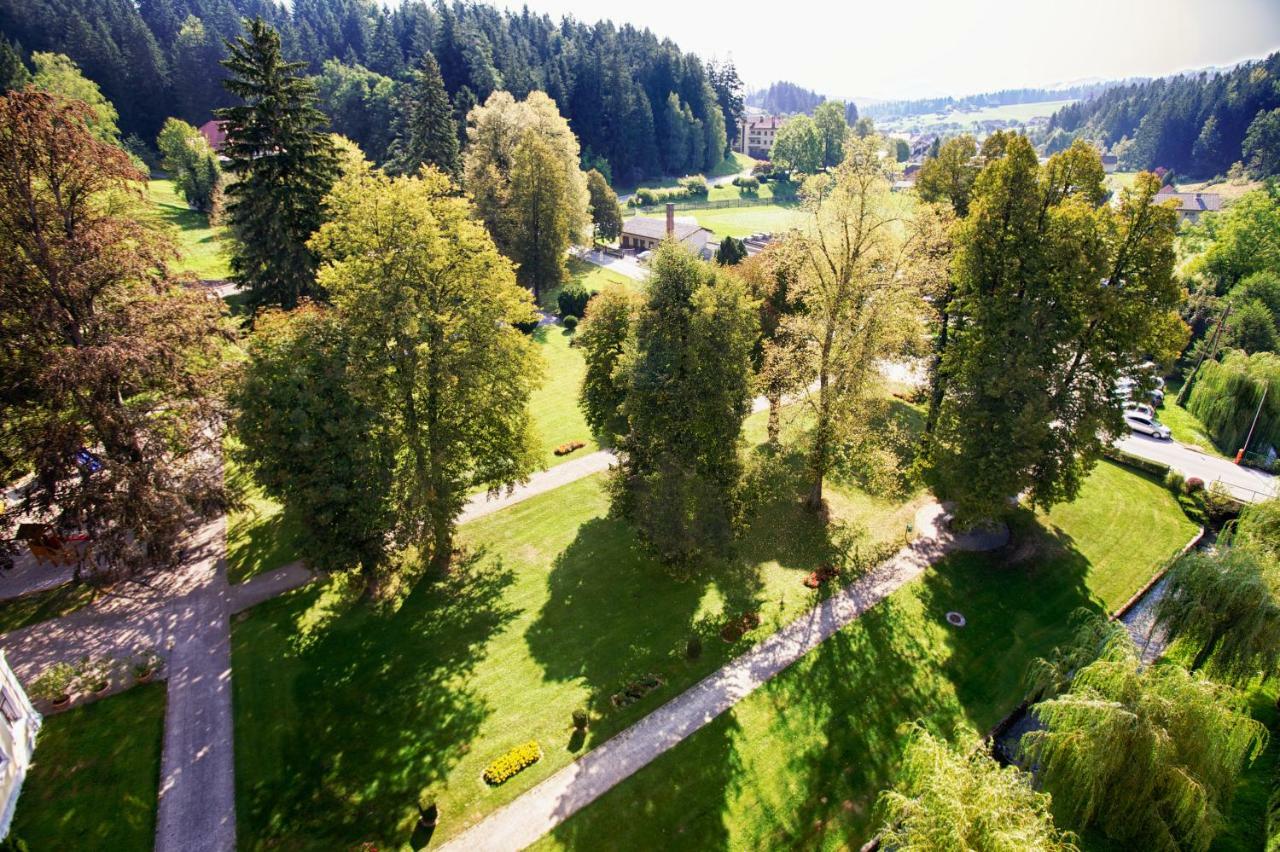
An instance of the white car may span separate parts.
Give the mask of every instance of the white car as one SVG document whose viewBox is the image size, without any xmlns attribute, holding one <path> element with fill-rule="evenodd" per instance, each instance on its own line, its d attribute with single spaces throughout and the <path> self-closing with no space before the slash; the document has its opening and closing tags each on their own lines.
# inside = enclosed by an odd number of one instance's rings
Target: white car
<svg viewBox="0 0 1280 852">
<path fill-rule="evenodd" d="M 1125 411 L 1124 419 L 1131 431 L 1148 435 L 1161 440 L 1171 440 L 1171 430 L 1165 425 L 1160 423 L 1153 417 L 1135 410 Z"/>
</svg>

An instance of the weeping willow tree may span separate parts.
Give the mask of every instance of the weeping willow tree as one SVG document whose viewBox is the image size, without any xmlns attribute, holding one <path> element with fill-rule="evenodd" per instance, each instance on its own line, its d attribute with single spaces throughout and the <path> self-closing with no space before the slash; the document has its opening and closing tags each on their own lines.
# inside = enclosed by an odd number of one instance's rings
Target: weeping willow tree
<svg viewBox="0 0 1280 852">
<path fill-rule="evenodd" d="M 1038 768 L 1039 785 L 1053 796 L 1053 811 L 1059 822 L 1081 832 L 1096 827 L 1112 839 L 1138 848 L 1157 850 L 1206 850 L 1223 822 L 1222 809 L 1242 768 L 1263 752 L 1267 730 L 1242 710 L 1240 696 L 1228 687 L 1200 679 L 1174 663 L 1143 667 L 1132 641 L 1109 643 L 1102 656 L 1076 673 L 1067 692 L 1036 705 L 1032 711 L 1045 728 L 1026 734 L 1021 741 L 1022 759 Z"/>
<path fill-rule="evenodd" d="M 1170 573 L 1168 591 L 1156 607 L 1155 619 L 1171 641 L 1182 640 L 1195 649 L 1191 669 L 1196 672 L 1203 667 L 1210 676 L 1240 685 L 1261 674 L 1265 677 L 1280 673 L 1280 565 L 1248 546 L 1232 546 L 1211 553 L 1194 551 L 1181 558 Z"/>
<path fill-rule="evenodd" d="M 1242 512 L 1236 524 L 1232 541 L 1233 545 L 1249 548 L 1272 560 L 1280 560 L 1280 498 L 1275 498 L 1262 502 L 1249 505 Z"/>
<path fill-rule="evenodd" d="M 882 792 L 878 805 L 886 824 L 881 835 L 881 847 L 902 852 L 946 849 L 1001 850 L 1034 850 L 1041 852 L 1076 850 L 1074 836 L 1055 827 L 1050 809 L 1050 797 L 1031 788 L 1031 776 L 1013 767 L 1000 767 L 983 749 L 965 746 L 954 748 L 917 725 L 907 749 L 896 789 Z"/>
<path fill-rule="evenodd" d="M 1208 361 L 1201 368 L 1194 388 L 1187 402 L 1187 409 L 1202 421 L 1219 448 L 1232 452 L 1249 442 L 1248 450 L 1265 453 L 1267 447 L 1280 447 L 1280 354 L 1260 352 L 1250 356 L 1239 350 L 1231 350 L 1220 362 Z M 1258 419 L 1251 438 L 1247 438 L 1256 414 Z"/>
</svg>

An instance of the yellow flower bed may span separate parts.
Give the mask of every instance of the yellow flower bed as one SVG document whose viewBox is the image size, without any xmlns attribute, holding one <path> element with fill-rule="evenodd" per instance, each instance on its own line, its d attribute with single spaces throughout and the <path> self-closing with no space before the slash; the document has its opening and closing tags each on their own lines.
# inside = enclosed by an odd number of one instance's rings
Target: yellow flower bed
<svg viewBox="0 0 1280 852">
<path fill-rule="evenodd" d="M 492 785 L 497 785 L 503 783 L 521 771 L 539 760 L 542 756 L 542 751 L 537 741 L 529 741 L 513 749 L 491 762 L 483 772 L 483 777 L 486 782 Z"/>
</svg>

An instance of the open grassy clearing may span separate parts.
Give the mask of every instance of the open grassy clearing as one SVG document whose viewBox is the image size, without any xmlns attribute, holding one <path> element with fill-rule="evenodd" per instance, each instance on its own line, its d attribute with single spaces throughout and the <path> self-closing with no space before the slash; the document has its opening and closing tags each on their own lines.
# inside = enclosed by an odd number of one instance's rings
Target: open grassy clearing
<svg viewBox="0 0 1280 852">
<path fill-rule="evenodd" d="M 153 179 L 147 185 L 147 196 L 155 206 L 160 219 L 177 229 L 176 234 L 181 257 L 174 267 L 177 272 L 189 272 L 202 279 L 226 279 L 230 277 L 230 267 L 222 245 L 224 228 L 210 225 L 206 215 L 190 209 L 171 180 Z"/>
<path fill-rule="evenodd" d="M 832 556 L 828 535 L 797 505 L 803 482 L 788 476 L 777 498 L 766 498 L 732 562 L 701 565 L 690 579 L 676 579 L 644 554 L 626 523 L 608 517 L 602 477 L 594 476 L 537 497 L 461 529 L 476 561 L 446 579 L 422 582 L 395 615 L 379 615 L 360 605 L 316 622 L 316 612 L 328 605 L 318 589 L 307 589 L 261 606 L 233 625 L 239 838 L 243 848 L 264 848 L 286 838 L 292 848 L 332 848 L 368 840 L 395 845 L 411 839 L 419 792 L 429 788 L 443 814 L 436 840 L 454 834 L 662 703 L 812 604 L 819 595 L 802 585 L 807 574 Z M 866 527 L 869 541 L 899 542 L 921 498 L 881 499 L 845 486 L 830 490 L 833 516 Z M 499 788 L 489 788 L 479 777 L 487 762 L 529 738 L 541 742 L 544 759 Z M 650 672 L 667 683 L 629 707 L 614 709 L 609 697 Z M 726 618 L 759 611 L 765 625 L 731 646 L 717 635 Z M 593 713 L 586 737 L 573 735 L 571 712 L 588 705 Z M 686 642 L 697 631 L 705 647 L 699 659 L 686 659 Z M 763 413 L 751 421 L 753 433 L 763 432 Z"/>
<path fill-rule="evenodd" d="M 1195 446 L 1214 456 L 1227 457 L 1216 446 L 1203 424 L 1195 415 L 1176 403 L 1177 390 L 1180 385 L 1172 382 L 1166 393 L 1165 400 L 1156 413 L 1159 420 L 1170 428 L 1174 440 L 1184 444 Z"/>
<path fill-rule="evenodd" d="M 585 361 L 580 349 L 569 346 L 573 337 L 560 326 L 551 325 L 538 328 L 534 334 L 546 363 L 547 372 L 544 384 L 531 396 L 530 405 L 542 455 L 542 467 L 548 468 L 599 449 L 600 445 L 587 425 L 578 401 L 580 388 L 585 372 Z M 553 452 L 557 446 L 573 440 L 585 442 L 586 446 L 567 456 L 557 457 Z"/>
<path fill-rule="evenodd" d="M 750 171 L 758 161 L 742 153 L 736 152 L 731 152 L 730 156 L 726 157 L 717 168 L 703 175 L 708 179 L 728 176 Z M 652 179 L 633 184 L 627 183 L 617 183 L 612 187 L 619 196 L 632 194 L 640 188 L 668 188 L 676 186 L 679 180 L 686 175 L 669 175 L 658 179 Z"/>
<path fill-rule="evenodd" d="M 149 850 L 154 846 L 157 795 L 159 780 L 165 693 L 164 684 L 149 684 L 83 707 L 46 718 L 37 740 L 34 761 L 18 801 L 11 836 L 23 839 L 32 850 L 108 849 L 126 852 Z"/>
<path fill-rule="evenodd" d="M 678 211 L 677 216 L 691 218 L 712 231 L 718 239 L 728 235 L 740 238 L 761 232 L 780 233 L 797 224 L 802 213 L 798 207 L 767 204 L 732 208 Z M 643 215 L 661 215 L 647 213 Z"/>
<path fill-rule="evenodd" d="M 893 779 L 901 752 L 901 726 L 920 717 L 942 734 L 986 731 L 1018 703 L 1026 664 L 1069 636 L 1068 615 L 1080 606 L 1106 612 L 1122 603 L 1195 532 L 1167 492 L 1152 480 L 1104 462 L 1087 482 L 1079 500 L 1042 516 L 1021 515 L 1015 545 L 995 555 L 959 554 L 894 595 L 743 702 L 564 824 L 535 848 L 659 848 L 677 843 L 681 848 L 856 848 L 873 834 L 872 811 L 877 794 Z M 943 618 L 950 609 L 962 612 L 969 621 L 964 629 L 950 628 Z"/>
</svg>

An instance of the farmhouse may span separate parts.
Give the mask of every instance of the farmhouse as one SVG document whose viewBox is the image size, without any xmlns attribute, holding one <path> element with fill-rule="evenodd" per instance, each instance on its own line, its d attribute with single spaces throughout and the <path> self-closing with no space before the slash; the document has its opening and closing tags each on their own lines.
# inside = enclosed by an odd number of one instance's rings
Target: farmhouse
<svg viewBox="0 0 1280 852">
<path fill-rule="evenodd" d="M 198 129 L 215 152 L 220 152 L 226 140 L 226 135 L 224 126 L 224 122 L 216 120 L 209 120 L 200 126 Z"/>
<path fill-rule="evenodd" d="M 1154 199 L 1158 203 L 1164 203 L 1172 200 L 1177 202 L 1177 210 L 1179 223 L 1186 222 L 1196 223 L 1203 212 L 1216 212 L 1222 209 L 1222 199 L 1220 195 L 1215 193 L 1204 193 L 1178 192 L 1170 185 L 1164 185 Z"/>
<path fill-rule="evenodd" d="M 1103 167 L 1105 173 L 1114 173 L 1118 168 L 1118 158 L 1116 155 L 1108 154 L 1102 154 L 1101 159 Z"/>
<path fill-rule="evenodd" d="M 697 254 L 702 255 L 712 235 L 711 231 L 692 222 L 676 222 L 675 217 L 674 204 L 667 204 L 666 221 L 650 217 L 635 217 L 625 222 L 620 241 L 620 248 L 641 253 L 655 248 L 669 235 Z"/>
</svg>

